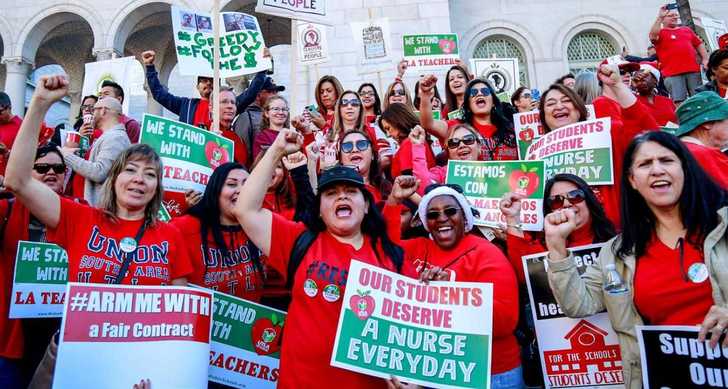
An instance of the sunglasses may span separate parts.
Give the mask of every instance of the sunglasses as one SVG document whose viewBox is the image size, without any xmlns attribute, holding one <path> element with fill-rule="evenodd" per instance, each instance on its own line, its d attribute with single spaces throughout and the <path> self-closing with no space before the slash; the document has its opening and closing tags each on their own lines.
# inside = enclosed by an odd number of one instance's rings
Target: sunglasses
<svg viewBox="0 0 728 389">
<path fill-rule="evenodd" d="M 358 99 L 342 99 L 341 102 L 341 106 L 351 106 L 356 107 L 361 106 L 361 101 Z"/>
<path fill-rule="evenodd" d="M 479 95 L 480 94 L 481 94 L 486 97 L 491 95 L 492 93 L 491 89 L 488 87 L 483 87 L 481 88 L 471 88 L 470 91 L 470 96 L 474 97 Z"/>
<path fill-rule="evenodd" d="M 467 134 L 469 135 L 466 135 L 461 138 L 452 138 L 448 139 L 447 143 L 447 147 L 450 149 L 455 149 L 459 147 L 460 143 L 462 143 L 468 146 L 469 146 L 473 145 L 476 141 L 476 137 L 471 134 Z"/>
<path fill-rule="evenodd" d="M 441 214 L 443 214 L 447 217 L 449 218 L 455 216 L 460 210 L 459 208 L 453 207 L 449 207 L 442 210 L 444 211 L 438 211 L 434 210 L 426 212 L 426 218 L 429 220 L 435 220 L 439 218 Z"/>
<path fill-rule="evenodd" d="M 405 96 L 406 94 L 404 90 L 392 90 L 392 95 L 397 96 Z"/>
<path fill-rule="evenodd" d="M 620 70 L 620 74 L 621 76 L 628 75 L 632 75 L 632 72 L 624 70 Z"/>
<path fill-rule="evenodd" d="M 357 152 L 367 150 L 370 146 L 370 142 L 365 139 L 359 139 L 361 140 L 343 142 L 341 145 L 341 151 L 347 154 L 353 152 L 355 148 Z"/>
<path fill-rule="evenodd" d="M 565 196 L 561 195 L 557 195 L 548 197 L 548 201 L 549 205 L 552 210 L 558 210 L 564 208 L 564 201 L 568 200 L 571 205 L 575 205 L 580 203 L 584 201 L 586 196 L 584 192 L 580 189 L 576 189 L 568 192 Z"/>
<path fill-rule="evenodd" d="M 67 167 L 63 164 L 54 164 L 40 163 L 38 164 L 34 164 L 33 169 L 40 174 L 46 174 L 52 169 L 54 173 L 59 174 L 65 173 Z"/>
</svg>

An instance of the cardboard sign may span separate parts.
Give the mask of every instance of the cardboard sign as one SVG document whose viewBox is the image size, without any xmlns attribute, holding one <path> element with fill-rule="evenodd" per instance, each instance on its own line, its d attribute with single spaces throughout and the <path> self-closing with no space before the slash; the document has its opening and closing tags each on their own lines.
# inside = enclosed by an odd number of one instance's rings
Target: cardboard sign
<svg viewBox="0 0 728 389">
<path fill-rule="evenodd" d="M 381 19 L 374 19 L 367 22 L 357 22 L 351 23 L 351 28 L 359 59 L 358 64 L 365 66 L 359 69 L 360 73 L 374 72 L 382 70 L 389 70 L 392 64 L 392 53 L 393 49 L 390 38 L 390 24 L 386 17 Z"/>
<path fill-rule="evenodd" d="M 575 388 L 579 387 L 600 388 L 624 388 L 621 354 L 616 333 L 612 328 L 606 312 L 579 319 L 573 319 L 564 315 L 549 286 L 546 268 L 546 252 L 523 257 L 524 274 L 526 278 L 545 382 L 549 388 Z M 579 273 L 583 274 L 588 266 L 595 262 L 603 245 L 596 244 L 570 248 L 575 257 Z"/>
<path fill-rule="evenodd" d="M 518 146 L 519 159 L 526 159 L 527 149 L 534 141 L 545 133 L 545 129 L 540 120 L 540 110 L 534 110 L 529 112 L 519 113 L 515 113 L 513 116 L 514 128 Z M 588 115 L 587 119 L 595 118 L 594 106 L 591 103 L 586 105 Z"/>
<path fill-rule="evenodd" d="M 298 54 L 297 58 L 300 63 L 308 65 L 323 63 L 329 61 L 328 44 L 326 34 L 326 27 L 322 25 L 310 23 L 302 23 L 297 23 L 298 45 Z"/>
<path fill-rule="evenodd" d="M 236 12 L 222 12 L 220 16 L 220 77 L 226 78 L 255 73 L 272 67 L 271 59 L 263 57 L 265 42 L 257 19 L 252 15 Z M 214 39 L 212 19 L 212 14 L 171 6 L 172 24 L 178 62 L 179 74 L 187 76 L 213 76 L 214 46 Z"/>
<path fill-rule="evenodd" d="M 525 160 L 543 160 L 545 164 L 545 176 L 546 180 L 559 173 L 569 173 L 577 175 L 591 185 L 612 185 L 614 180 L 613 173 L 611 121 L 609 117 L 576 123 L 554 130 L 539 138 L 529 146 Z"/>
<path fill-rule="evenodd" d="M 162 286 L 132 286 L 68 283 L 54 376 L 53 388 L 93 388 L 128 389 L 143 379 L 150 379 L 155 388 L 202 388 L 207 386 L 212 308 L 212 295 L 207 291 L 184 287 Z"/>
<path fill-rule="evenodd" d="M 210 355 L 209 380 L 214 382 L 239 388 L 275 388 L 278 380 L 281 341 L 286 313 L 281 311 L 225 294 L 213 291 L 213 317 Z"/>
<path fill-rule="evenodd" d="M 58 317 L 62 316 L 66 285 L 68 278 L 68 257 L 66 251 L 61 247 L 54 244 L 20 240 L 18 244 L 15 265 L 14 278 L 8 318 L 18 319 L 23 318 L 39 318 Z"/>
<path fill-rule="evenodd" d="M 327 17 L 327 0 L 258 0 L 256 5 L 255 12 L 287 18 L 295 20 L 331 25 L 334 24 Z"/>
<path fill-rule="evenodd" d="M 506 224 L 505 216 L 500 212 L 499 203 L 504 194 L 512 192 L 526 196 L 522 202 L 521 217 L 522 228 L 527 231 L 540 231 L 543 227 L 543 217 L 542 213 L 544 193 L 544 166 L 543 161 L 463 161 L 449 160 L 446 183 L 455 184 L 462 186 L 465 196 L 474 207 L 478 209 L 480 215 L 474 222 L 478 225 L 499 228 Z"/>
<path fill-rule="evenodd" d="M 486 283 L 432 282 L 428 284 L 376 267 L 352 259 L 331 360 L 332 366 L 383 378 L 395 376 L 407 382 L 434 387 L 461 388 L 489 388 L 492 335 L 493 284 Z M 429 343 L 423 339 L 433 339 Z"/>
<path fill-rule="evenodd" d="M 728 347 L 721 348 L 721 342 L 714 349 L 709 346 L 708 341 L 698 342 L 698 336 L 699 326 L 636 326 L 636 330 L 640 348 L 643 388 L 649 389 L 708 388 L 728 388 Z"/>
<path fill-rule="evenodd" d="M 430 73 L 434 72 L 445 71 L 457 63 L 455 60 L 459 58 L 459 51 L 457 34 L 422 34 L 418 35 L 403 35 L 403 40 L 404 58 L 408 63 L 408 68 L 420 72 L 425 72 Z"/>
<path fill-rule="evenodd" d="M 519 64 L 517 58 L 490 58 L 488 59 L 470 59 L 471 66 L 477 78 L 488 80 L 495 89 L 495 94 L 500 96 L 509 96 L 505 99 L 501 98 L 502 101 L 509 101 L 510 97 L 520 85 Z"/>
</svg>

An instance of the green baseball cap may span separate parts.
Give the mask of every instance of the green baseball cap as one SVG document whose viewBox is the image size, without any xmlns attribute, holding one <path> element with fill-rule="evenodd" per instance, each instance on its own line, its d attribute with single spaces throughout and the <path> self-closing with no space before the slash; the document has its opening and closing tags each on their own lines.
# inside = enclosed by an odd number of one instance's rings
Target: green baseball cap
<svg viewBox="0 0 728 389">
<path fill-rule="evenodd" d="M 728 101 L 720 97 L 717 93 L 710 91 L 705 91 L 697 94 L 684 101 L 681 106 L 677 109 L 677 114 L 680 125 L 674 132 L 674 135 L 681 136 L 688 133 L 704 123 L 728 119 Z"/>
</svg>

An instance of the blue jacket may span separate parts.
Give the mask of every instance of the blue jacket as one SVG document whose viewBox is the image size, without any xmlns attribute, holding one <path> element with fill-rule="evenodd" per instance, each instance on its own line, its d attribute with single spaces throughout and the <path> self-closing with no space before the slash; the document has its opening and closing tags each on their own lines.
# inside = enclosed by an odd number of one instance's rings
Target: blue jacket
<svg viewBox="0 0 728 389">
<path fill-rule="evenodd" d="M 168 110 L 178 115 L 181 122 L 193 124 L 194 117 L 200 98 L 193 98 L 176 96 L 169 93 L 168 89 L 160 83 L 156 69 L 153 65 L 146 65 L 146 75 L 147 83 L 154 99 L 157 102 Z M 243 111 L 251 104 L 255 101 L 257 95 L 263 86 L 267 77 L 264 70 L 255 75 L 250 85 L 243 93 L 236 97 L 236 109 L 238 114 Z"/>
</svg>

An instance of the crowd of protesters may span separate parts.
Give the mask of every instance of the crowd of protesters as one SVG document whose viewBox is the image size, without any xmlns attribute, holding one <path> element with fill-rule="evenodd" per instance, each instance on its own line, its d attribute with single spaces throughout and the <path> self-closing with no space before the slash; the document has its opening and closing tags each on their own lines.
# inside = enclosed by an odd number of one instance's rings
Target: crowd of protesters
<svg viewBox="0 0 728 389">
<path fill-rule="evenodd" d="M 167 223 L 157 220 L 164 192 L 162 160 L 150 146 L 139 142 L 140 124 L 123 113 L 124 86 L 106 81 L 98 96 L 84 96 L 74 128 L 91 142 L 85 146 L 67 138 L 61 148 L 58 136 L 42 122 L 51 105 L 68 94 L 69 80 L 62 76 L 41 77 L 23 119 L 12 115 L 9 97 L 0 91 L 0 176 L 3 188 L 0 204 L 0 387 L 50 387 L 59 320 L 8 318 L 17 241 L 55 242 L 69 253 L 68 281 L 136 285 L 198 285 L 288 310 L 278 386 L 282 388 L 318 388 L 344 385 L 350 388 L 416 387 L 394 379 L 386 380 L 333 367 L 329 363 L 342 301 L 315 293 L 333 283 L 343 296 L 351 258 L 427 282 L 444 280 L 493 283 L 492 389 L 544 387 L 539 360 L 528 355 L 534 332 L 518 330 L 527 314 L 522 256 L 548 251 L 548 279 L 554 294 L 567 316 L 580 317 L 606 310 L 620 343 L 626 387 L 641 388 L 641 367 L 634 327 L 639 324 L 700 326 L 700 337 L 728 347 L 728 257 L 726 229 L 728 214 L 728 35 L 720 39 L 721 48 L 710 53 L 693 31 L 678 24 L 677 11 L 662 7 L 648 36 L 653 44 L 649 58 L 610 58 L 594 66 L 596 71 L 565 75 L 541 92 L 524 85 L 502 102 L 490 81 L 473 75 L 462 61 L 442 75 L 424 74 L 414 86 L 405 84 L 406 62 L 398 64 L 398 74 L 380 95 L 374 84 L 344 85 L 332 74 L 318 80 L 312 103 L 301 112 L 292 112 L 288 101 L 277 93 L 286 90 L 261 71 L 240 95 L 206 77 L 197 77 L 198 98 L 174 96 L 159 82 L 153 50 L 140 54 L 151 96 L 185 123 L 221 134 L 235 143 L 233 161 L 217 166 L 203 192 L 185 192 L 185 212 Z M 502 161 L 519 159 L 512 115 L 537 110 L 546 133 L 588 119 L 587 105 L 592 105 L 597 118 L 610 118 L 614 185 L 591 186 L 574 174 L 558 174 L 545 182 L 543 232 L 524 232 L 520 223 L 523 195 L 508 192 L 498 204 L 507 222 L 490 232 L 476 227 L 474 211 L 459 186 L 446 184 L 446 161 Z M 159 261 L 126 261 L 109 251 L 90 252 L 86 242 L 99 236 L 111 242 L 134 236 L 136 249 L 166 246 Z M 581 277 L 569 248 L 594 243 L 605 243 L 598 260 Z M 606 274 L 615 269 L 624 284 L 620 294 L 605 288 Z M 220 126 L 213 129 L 212 94 L 220 95 Z M 693 266 L 706 266 L 707 278 L 693 278 Z M 94 256 L 105 266 L 91 266 L 80 258 Z M 445 91 L 437 91 L 438 76 L 444 79 Z"/>
</svg>

